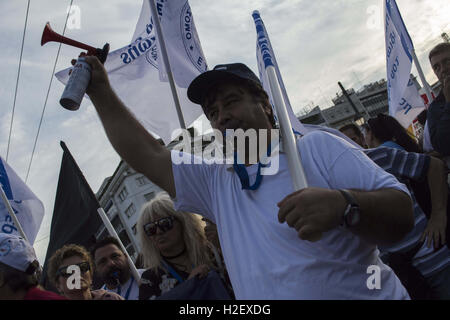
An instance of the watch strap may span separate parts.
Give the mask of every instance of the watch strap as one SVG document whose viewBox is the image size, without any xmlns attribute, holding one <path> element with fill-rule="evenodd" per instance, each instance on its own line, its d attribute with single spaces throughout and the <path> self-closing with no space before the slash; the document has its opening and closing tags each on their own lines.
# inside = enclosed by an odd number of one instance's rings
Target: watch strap
<svg viewBox="0 0 450 320">
<path fill-rule="evenodd" d="M 338 190 L 343 196 L 346 199 L 347 205 L 344 212 L 341 224 L 343 226 L 349 227 L 348 223 L 347 222 L 347 216 L 350 212 L 352 207 L 355 208 L 359 208 L 359 206 L 352 194 L 347 190 L 345 189 L 338 189 Z"/>
</svg>

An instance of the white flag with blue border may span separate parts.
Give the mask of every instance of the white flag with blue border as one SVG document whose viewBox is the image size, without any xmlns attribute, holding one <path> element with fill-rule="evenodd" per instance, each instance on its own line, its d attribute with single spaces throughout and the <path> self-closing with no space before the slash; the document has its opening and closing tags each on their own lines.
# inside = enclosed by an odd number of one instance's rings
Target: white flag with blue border
<svg viewBox="0 0 450 320">
<path fill-rule="evenodd" d="M 128 108 L 148 131 L 162 138 L 167 145 L 171 140 L 173 132 L 180 127 L 177 114 L 170 87 L 167 82 L 160 82 L 167 78 L 163 61 L 159 52 L 156 31 L 151 15 L 149 0 L 143 0 L 143 4 L 131 44 L 111 52 L 108 56 L 105 65 L 111 85 L 116 93 Z M 189 83 L 198 75 L 207 69 L 206 61 L 203 55 L 193 21 L 192 13 L 187 0 L 156 0 L 157 11 L 160 17 L 166 45 L 177 89 L 181 107 L 186 126 L 189 127 L 202 113 L 202 109 L 188 100 L 186 90 Z M 56 73 L 56 77 L 65 84 L 69 78 L 69 71 L 71 67 Z"/>
<path fill-rule="evenodd" d="M 43 204 L 20 178 L 10 166 L 0 156 L 0 183 L 21 226 L 30 243 L 33 244 L 43 219 L 44 215 L 44 208 Z M 0 232 L 10 234 L 20 235 L 4 202 L 0 200 Z"/>
<path fill-rule="evenodd" d="M 387 79 L 389 110 L 389 114 L 397 119 L 404 127 L 408 127 L 417 115 L 423 110 L 424 104 L 422 100 L 418 100 L 419 94 L 415 92 L 410 79 L 413 57 L 412 59 L 413 44 L 403 21 L 395 0 L 384 0 L 385 32 Z M 414 110 L 416 107 L 421 109 Z"/>
<path fill-rule="evenodd" d="M 394 116 L 404 128 L 408 128 L 417 117 L 425 108 L 425 103 L 423 99 L 420 95 L 418 90 L 413 80 L 410 78 L 400 103 L 401 109 L 400 108 Z"/>
<path fill-rule="evenodd" d="M 266 67 L 270 66 L 274 66 L 279 84 L 282 91 L 283 97 L 292 127 L 295 134 L 305 135 L 308 131 L 298 119 L 295 115 L 292 109 L 276 60 L 275 55 L 263 22 L 258 11 L 255 10 L 252 15 L 254 20 L 257 32 L 257 44 L 256 51 L 259 74 L 264 90 L 268 93 L 271 104 L 274 105 L 272 95 L 266 70 Z M 273 108 L 275 116 L 276 118 L 276 110 Z"/>
</svg>

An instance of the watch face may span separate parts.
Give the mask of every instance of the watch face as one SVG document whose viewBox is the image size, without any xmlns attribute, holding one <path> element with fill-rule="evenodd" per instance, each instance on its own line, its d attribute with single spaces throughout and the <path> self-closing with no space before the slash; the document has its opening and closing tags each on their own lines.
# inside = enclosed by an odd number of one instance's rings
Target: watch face
<svg viewBox="0 0 450 320">
<path fill-rule="evenodd" d="M 352 227 L 358 224 L 360 220 L 360 212 L 358 207 L 351 207 L 349 210 L 348 214 L 346 216 L 346 222 L 347 226 Z"/>
</svg>

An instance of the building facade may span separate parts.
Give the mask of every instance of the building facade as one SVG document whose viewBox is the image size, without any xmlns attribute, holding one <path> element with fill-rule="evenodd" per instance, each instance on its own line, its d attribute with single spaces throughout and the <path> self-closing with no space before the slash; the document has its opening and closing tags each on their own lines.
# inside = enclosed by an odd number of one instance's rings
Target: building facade
<svg viewBox="0 0 450 320">
<path fill-rule="evenodd" d="M 375 117 L 380 113 L 389 114 L 387 83 L 384 79 L 380 80 L 366 85 L 357 92 L 353 89 L 346 90 L 360 116 L 366 120 L 371 117 Z M 347 124 L 355 122 L 355 118 L 357 114 L 355 110 L 343 94 L 338 94 L 332 100 L 334 105 L 329 108 L 322 110 L 317 106 L 307 114 L 298 118 L 303 123 L 322 125 L 338 129 Z M 416 77 L 410 77 L 421 94 L 422 88 L 417 81 Z"/>
<path fill-rule="evenodd" d="M 162 191 L 160 188 L 151 182 L 143 175 L 132 169 L 127 163 L 122 160 L 113 175 L 105 180 L 96 195 L 98 200 L 108 217 L 130 256 L 134 261 L 136 260 L 140 249 L 136 226 L 141 208 L 146 202 L 151 200 L 158 192 Z M 96 239 L 101 239 L 109 235 L 108 231 L 103 224 L 96 234 Z"/>
</svg>

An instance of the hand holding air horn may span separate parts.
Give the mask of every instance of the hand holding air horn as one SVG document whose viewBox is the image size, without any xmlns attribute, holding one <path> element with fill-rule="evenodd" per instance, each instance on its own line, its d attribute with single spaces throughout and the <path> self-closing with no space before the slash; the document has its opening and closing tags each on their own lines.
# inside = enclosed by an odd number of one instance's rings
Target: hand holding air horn
<svg viewBox="0 0 450 320">
<path fill-rule="evenodd" d="M 85 93 L 91 77 L 91 67 L 81 55 L 76 62 L 73 69 L 68 82 L 62 95 L 59 103 L 65 108 L 69 110 L 77 110 L 79 107 Z M 54 41 L 69 45 L 86 50 L 87 50 L 87 55 L 96 55 L 103 64 L 106 60 L 109 51 L 109 45 L 107 42 L 102 49 L 96 48 L 71 39 L 58 34 L 52 30 L 49 23 L 47 23 L 44 29 L 41 41 L 41 46 L 48 42 Z"/>
</svg>

